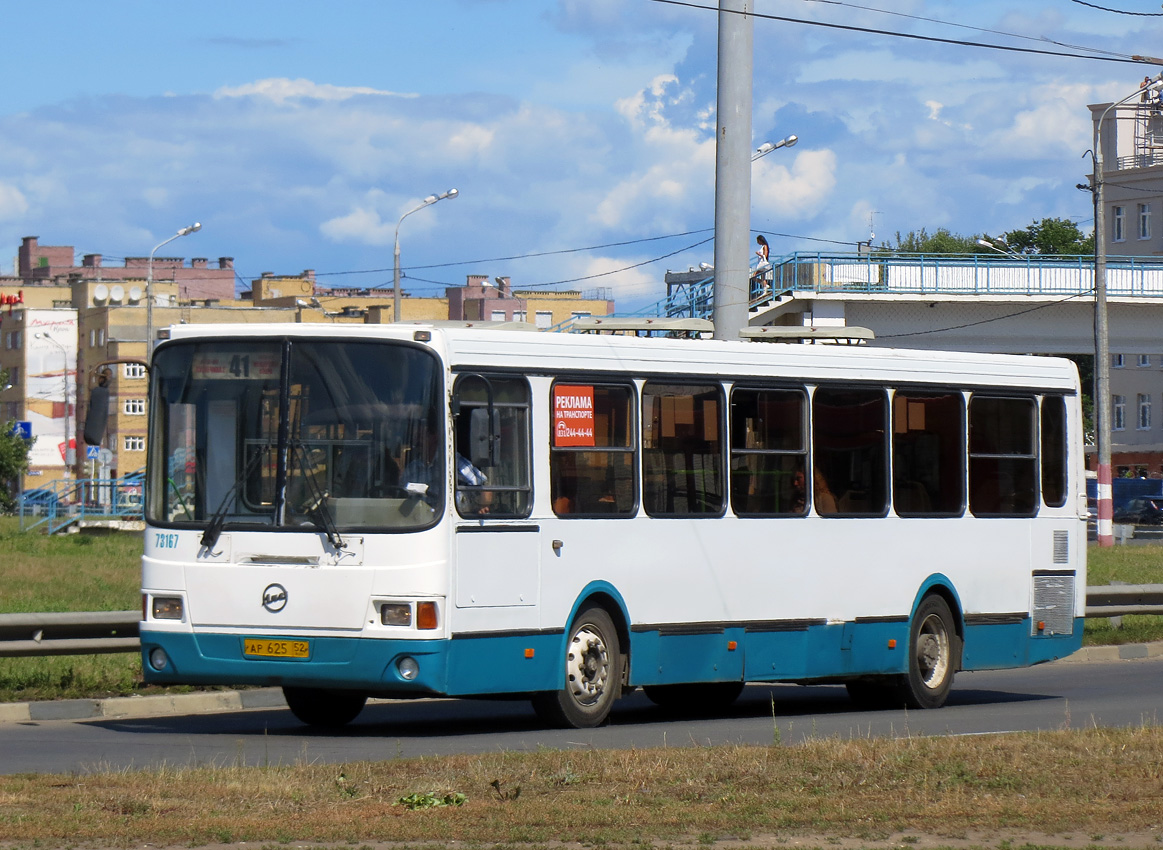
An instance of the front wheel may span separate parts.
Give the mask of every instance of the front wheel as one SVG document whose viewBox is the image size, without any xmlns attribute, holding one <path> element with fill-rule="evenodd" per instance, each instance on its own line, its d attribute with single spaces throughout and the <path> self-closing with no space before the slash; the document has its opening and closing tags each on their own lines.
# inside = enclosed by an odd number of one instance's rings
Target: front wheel
<svg viewBox="0 0 1163 850">
<path fill-rule="evenodd" d="M 602 608 L 591 608 L 582 612 L 571 625 L 565 656 L 564 685 L 560 690 L 536 694 L 531 701 L 535 711 L 544 722 L 563 728 L 593 728 L 604 722 L 620 692 L 622 673 L 622 659 L 617 631 L 609 614 Z"/>
<path fill-rule="evenodd" d="M 956 632 L 953 615 L 944 599 L 933 594 L 921 601 L 910 630 L 908 671 L 902 682 L 902 694 L 906 706 L 917 709 L 939 708 L 945 703 L 960 661 L 960 642 Z"/>
<path fill-rule="evenodd" d="M 288 706 L 295 717 L 307 725 L 324 728 L 339 728 L 347 724 L 358 716 L 366 704 L 367 696 L 359 692 L 313 688 L 284 687 L 283 692 Z"/>
</svg>

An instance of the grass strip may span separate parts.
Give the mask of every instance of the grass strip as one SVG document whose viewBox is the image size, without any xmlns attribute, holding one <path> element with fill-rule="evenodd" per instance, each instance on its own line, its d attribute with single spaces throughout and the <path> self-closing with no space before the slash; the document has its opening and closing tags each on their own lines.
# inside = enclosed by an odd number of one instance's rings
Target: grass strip
<svg viewBox="0 0 1163 850">
<path fill-rule="evenodd" d="M 556 846 L 560 843 L 615 847 L 721 843 L 778 844 L 788 836 L 808 836 L 822 847 L 841 839 L 880 841 L 901 833 L 926 836 L 927 845 L 1018 835 L 1042 835 L 1050 846 L 1091 845 L 1129 834 L 1153 844 L 1163 824 L 1163 730 L 1146 727 L 1130 729 L 1093 729 L 990 736 L 887 739 L 817 739 L 790 746 L 677 748 L 620 751 L 544 751 L 325 765 L 303 764 L 257 767 L 227 765 L 75 775 L 0 776 L 0 839 L 12 846 L 126 846 L 143 842 L 192 846 L 221 843 L 390 842 L 397 846 Z"/>
</svg>

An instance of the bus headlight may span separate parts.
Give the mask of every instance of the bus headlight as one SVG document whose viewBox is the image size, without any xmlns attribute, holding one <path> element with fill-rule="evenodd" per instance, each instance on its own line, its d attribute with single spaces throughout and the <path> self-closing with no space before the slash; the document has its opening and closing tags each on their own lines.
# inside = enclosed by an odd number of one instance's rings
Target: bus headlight
<svg viewBox="0 0 1163 850">
<path fill-rule="evenodd" d="M 399 660 L 397 667 L 399 673 L 402 678 L 407 681 L 412 681 L 418 676 L 419 670 L 418 662 L 413 657 L 404 657 Z"/>
<path fill-rule="evenodd" d="M 388 626 L 395 626 L 410 627 L 412 623 L 412 607 L 410 603 L 403 603 L 389 602 L 383 604 L 380 609 L 381 619 L 382 624 Z"/>
<path fill-rule="evenodd" d="M 153 596 L 152 601 L 151 611 L 153 619 L 166 619 L 179 620 L 183 619 L 183 602 L 181 597 L 159 596 Z"/>
<path fill-rule="evenodd" d="M 168 668 L 169 662 L 168 656 L 161 647 L 156 647 L 149 651 L 149 662 L 152 668 L 159 672 L 163 672 Z"/>
</svg>

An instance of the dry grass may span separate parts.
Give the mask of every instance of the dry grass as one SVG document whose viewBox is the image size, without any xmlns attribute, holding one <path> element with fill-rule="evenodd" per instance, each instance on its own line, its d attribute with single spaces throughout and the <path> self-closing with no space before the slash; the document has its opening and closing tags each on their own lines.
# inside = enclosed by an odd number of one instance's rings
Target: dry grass
<svg viewBox="0 0 1163 850">
<path fill-rule="evenodd" d="M 981 737 L 811 741 L 791 747 L 724 747 L 617 751 L 542 752 L 346 764 L 251 768 L 228 766 L 90 775 L 0 777 L 0 839 L 24 846 L 169 844 L 196 845 L 238 842 L 398 842 L 404 845 L 546 846 L 564 843 L 617 846 L 736 842 L 771 845 L 781 836 L 811 836 L 821 845 L 844 839 L 878 841 L 910 829 L 943 843 L 982 834 L 1044 835 L 1050 845 L 1089 844 L 1118 835 L 1153 836 L 1163 825 L 1163 731 L 1153 728 L 1090 730 Z M 411 795 L 434 799 L 463 793 L 464 803 L 418 810 L 399 803 Z"/>
</svg>

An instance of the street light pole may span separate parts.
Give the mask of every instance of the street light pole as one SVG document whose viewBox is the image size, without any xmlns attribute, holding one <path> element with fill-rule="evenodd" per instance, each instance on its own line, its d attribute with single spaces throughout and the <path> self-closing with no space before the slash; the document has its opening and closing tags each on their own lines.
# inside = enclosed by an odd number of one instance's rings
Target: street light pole
<svg viewBox="0 0 1163 850">
<path fill-rule="evenodd" d="M 443 193 L 430 195 L 424 199 L 422 203 L 404 213 L 399 219 L 395 230 L 394 251 L 393 288 L 393 322 L 400 322 L 401 300 L 401 292 L 400 283 L 401 275 L 399 234 L 400 226 L 406 217 L 417 211 L 446 198 L 456 198 L 459 193 L 458 189 L 452 188 Z"/>
<path fill-rule="evenodd" d="M 714 220 L 714 291 L 713 306 L 714 338 L 718 340 L 738 340 L 739 331 L 748 323 L 751 190 L 750 150 L 752 138 L 753 26 L 754 0 L 720 0 L 718 10 L 715 203 Z"/>
<path fill-rule="evenodd" d="M 66 346 L 46 332 L 35 332 L 35 338 L 47 340 L 61 349 L 64 363 L 63 377 L 64 387 L 64 455 L 65 481 L 69 481 L 71 468 L 69 462 L 69 456 L 72 439 L 70 432 L 70 424 L 69 407 L 70 401 L 69 364 L 69 353 Z"/>
<path fill-rule="evenodd" d="M 1145 89 L 1139 89 L 1109 105 L 1094 124 L 1092 153 L 1095 243 L 1094 278 L 1095 300 L 1095 396 L 1094 400 L 1097 460 L 1097 542 L 1100 547 L 1113 546 L 1113 491 L 1112 487 L 1110 367 L 1109 336 L 1106 277 L 1104 178 L 1104 163 L 1100 140 L 1101 127 L 1108 114 L 1119 106 L 1143 94 Z M 1145 88 L 1149 92 L 1163 87 L 1163 73 Z"/>
<path fill-rule="evenodd" d="M 153 295 L 152 291 L 153 275 L 153 262 L 156 252 L 165 245 L 179 238 L 201 230 L 202 226 L 198 221 L 190 225 L 182 228 L 175 234 L 157 245 L 151 250 L 148 261 L 146 289 L 147 317 L 145 359 L 149 361 L 154 342 L 153 337 Z"/>
</svg>

